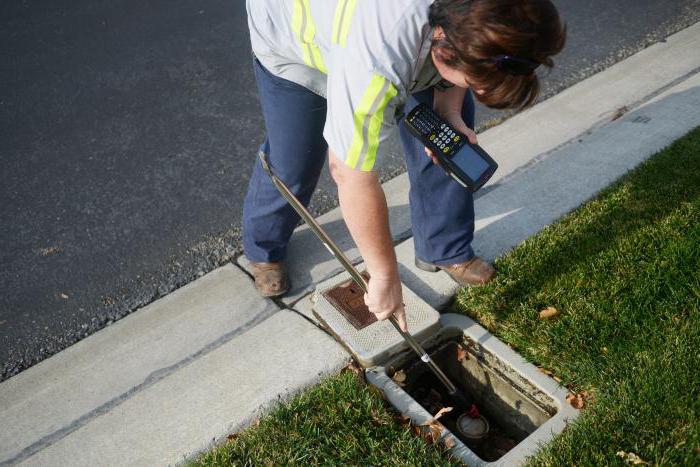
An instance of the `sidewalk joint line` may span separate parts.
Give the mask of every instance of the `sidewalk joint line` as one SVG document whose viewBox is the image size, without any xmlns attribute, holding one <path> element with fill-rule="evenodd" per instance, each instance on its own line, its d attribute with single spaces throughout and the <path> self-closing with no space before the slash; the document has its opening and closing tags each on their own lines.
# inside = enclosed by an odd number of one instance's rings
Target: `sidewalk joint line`
<svg viewBox="0 0 700 467">
<path fill-rule="evenodd" d="M 13 465 L 21 462 L 56 443 L 70 434 L 89 423 L 94 419 L 107 413 L 114 408 L 129 400 L 132 396 L 145 390 L 179 370 L 220 347 L 233 339 L 265 321 L 281 310 L 277 308 L 268 307 L 268 309 L 243 324 L 221 336 L 194 353 L 171 365 L 154 371 L 146 377 L 144 381 L 99 406 L 59 429 L 43 437 L 26 447 L 14 457 L 0 461 L 0 466 Z"/>
<path fill-rule="evenodd" d="M 286 309 L 292 312 L 299 316 L 313 325 L 321 331 L 330 337 L 335 340 L 335 337 L 326 329 L 319 323 L 297 310 L 290 307 Z M 303 298 L 308 297 L 306 294 Z"/>
</svg>

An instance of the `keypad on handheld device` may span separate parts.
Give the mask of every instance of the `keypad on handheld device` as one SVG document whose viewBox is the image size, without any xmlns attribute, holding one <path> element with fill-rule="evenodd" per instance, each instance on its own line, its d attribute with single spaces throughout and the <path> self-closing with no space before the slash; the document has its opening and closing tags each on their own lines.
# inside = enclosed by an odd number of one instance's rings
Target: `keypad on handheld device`
<svg viewBox="0 0 700 467">
<path fill-rule="evenodd" d="M 453 155 L 461 148 L 464 143 L 461 136 L 452 128 L 447 124 L 440 121 L 433 113 L 424 112 L 422 109 L 411 117 L 411 124 L 430 142 L 436 147 L 431 149 L 436 149 L 447 155 Z"/>
<path fill-rule="evenodd" d="M 430 149 L 437 158 L 440 166 L 455 180 L 464 187 L 473 192 L 481 188 L 491 177 L 498 167 L 497 163 L 481 148 L 477 145 L 471 145 L 465 136 L 460 134 L 447 122 L 443 120 L 428 106 L 421 103 L 413 108 L 406 118 L 406 128 L 417 138 Z"/>
</svg>

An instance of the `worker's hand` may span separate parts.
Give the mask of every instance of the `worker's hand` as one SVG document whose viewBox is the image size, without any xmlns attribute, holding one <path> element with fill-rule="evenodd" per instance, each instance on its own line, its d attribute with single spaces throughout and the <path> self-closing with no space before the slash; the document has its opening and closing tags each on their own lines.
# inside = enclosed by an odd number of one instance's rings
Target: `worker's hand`
<svg viewBox="0 0 700 467">
<path fill-rule="evenodd" d="M 464 134 L 468 139 L 471 144 L 477 144 L 477 136 L 473 129 L 469 128 L 463 120 L 461 115 L 450 115 L 442 118 L 448 121 L 453 128 L 460 133 Z"/>
<path fill-rule="evenodd" d="M 364 299 L 369 311 L 376 315 L 379 320 L 384 320 L 389 318 L 394 314 L 402 330 L 408 331 L 403 302 L 402 297 L 402 291 L 400 279 L 398 276 L 390 278 L 383 278 L 371 277 L 368 286 L 368 293 L 365 294 Z"/>
<path fill-rule="evenodd" d="M 443 116 L 443 118 L 457 131 L 462 134 L 466 136 L 471 144 L 477 144 L 477 137 L 475 132 L 470 128 L 466 124 L 461 117 L 461 115 L 455 115 Z M 439 162 L 433 151 L 426 147 L 424 149 L 427 156 L 431 158 L 434 164 L 439 164 Z"/>
</svg>

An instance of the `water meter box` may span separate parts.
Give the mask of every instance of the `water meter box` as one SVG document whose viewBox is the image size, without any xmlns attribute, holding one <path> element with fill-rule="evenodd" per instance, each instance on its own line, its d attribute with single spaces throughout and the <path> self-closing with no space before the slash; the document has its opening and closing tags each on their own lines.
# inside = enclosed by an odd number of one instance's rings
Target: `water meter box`
<svg viewBox="0 0 700 467">
<path fill-rule="evenodd" d="M 535 454 L 540 445 L 548 442 L 565 428 L 566 424 L 576 418 L 579 412 L 565 402 L 568 391 L 554 380 L 546 376 L 487 331 L 468 317 L 455 314 L 445 314 L 440 317 L 441 329 L 422 343 L 432 357 L 448 375 L 476 404 L 491 426 L 488 437 L 475 441 L 461 438 L 454 428 L 456 413 L 439 418 L 444 427 L 441 437 L 451 437 L 454 444 L 450 453 L 470 466 L 510 466 L 523 464 L 526 458 Z M 382 391 L 386 399 L 402 414 L 409 417 L 414 425 L 426 425 L 431 419 L 437 408 L 431 406 L 431 396 L 425 397 L 425 388 L 431 384 L 429 371 L 408 352 L 401 352 L 383 364 L 366 370 L 367 381 Z M 398 370 L 403 370 L 406 376 L 401 386 L 390 377 Z M 433 392 L 440 392 L 441 386 L 435 381 Z"/>
<path fill-rule="evenodd" d="M 565 401 L 568 391 L 551 378 L 546 376 L 474 321 L 465 316 L 454 314 L 441 315 L 404 285 L 403 291 L 409 330 L 454 383 L 475 402 L 491 426 L 488 437 L 480 440 L 460 439 L 454 427 L 458 413 L 443 415 L 440 420 L 444 427 L 441 436 L 452 438 L 451 454 L 472 466 L 518 465 L 535 453 L 541 443 L 548 442 L 579 414 Z M 427 425 L 440 406 L 440 393 L 445 390 L 428 369 L 409 348 L 390 323 L 368 318 L 356 291 L 350 290 L 350 275 L 343 273 L 319 285 L 314 295 L 314 315 L 365 368 L 368 382 L 381 390 L 387 400 L 402 414 L 409 417 L 414 425 Z M 400 385 L 391 378 L 398 370 L 403 370 L 406 379 Z"/>
</svg>

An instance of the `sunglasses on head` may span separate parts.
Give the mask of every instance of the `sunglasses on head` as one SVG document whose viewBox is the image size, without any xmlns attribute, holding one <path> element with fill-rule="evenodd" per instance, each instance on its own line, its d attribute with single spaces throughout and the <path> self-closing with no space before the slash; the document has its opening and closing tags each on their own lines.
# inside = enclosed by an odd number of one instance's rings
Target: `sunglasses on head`
<svg viewBox="0 0 700 467">
<path fill-rule="evenodd" d="M 504 54 L 502 55 L 498 55 L 482 61 L 486 63 L 494 63 L 499 70 L 512 75 L 526 75 L 532 73 L 541 64 L 531 60 Z"/>
<path fill-rule="evenodd" d="M 479 63 L 494 63 L 498 69 L 506 73 L 513 75 L 527 75 L 533 72 L 540 64 L 540 63 L 527 59 L 506 54 L 502 54 L 489 58 L 491 59 L 478 60 Z M 436 41 L 435 45 L 439 47 L 446 47 L 454 51 L 457 49 L 449 38 L 445 35 Z"/>
</svg>

